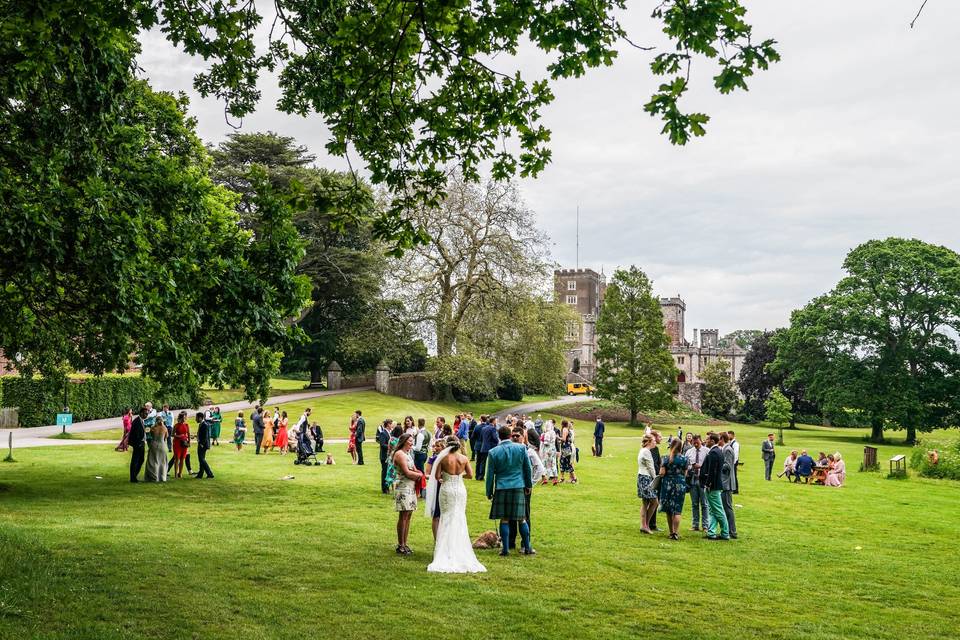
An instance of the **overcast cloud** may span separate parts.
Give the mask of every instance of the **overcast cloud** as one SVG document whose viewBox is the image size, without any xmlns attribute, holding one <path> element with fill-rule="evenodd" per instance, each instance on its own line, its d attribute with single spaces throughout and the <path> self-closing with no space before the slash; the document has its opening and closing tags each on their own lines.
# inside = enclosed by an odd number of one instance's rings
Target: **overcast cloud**
<svg viewBox="0 0 960 640">
<path fill-rule="evenodd" d="M 750 91 L 722 97 L 709 89 L 710 67 L 694 67 L 694 91 L 686 106 L 712 115 L 707 135 L 684 147 L 672 147 L 642 107 L 657 84 L 647 69 L 651 54 L 625 48 L 616 66 L 555 85 L 556 101 L 543 115 L 553 134 L 553 162 L 539 178 L 520 182 L 526 199 L 553 241 L 552 258 L 565 266 L 575 266 L 575 205 L 580 204 L 580 265 L 610 272 L 617 266 L 635 264 L 650 274 L 659 295 L 680 295 L 687 303 L 687 329 L 714 327 L 725 333 L 738 328 L 771 328 L 787 324 L 790 311 L 834 286 L 846 251 L 867 240 L 892 236 L 914 237 L 960 250 L 960 226 L 956 221 L 960 191 L 960 57 L 955 49 L 960 35 L 960 4 L 952 0 L 931 0 L 913 30 L 908 25 L 922 0 L 809 0 L 805 2 L 747 2 L 756 38 L 776 37 L 783 61 L 750 81 Z M 231 131 L 216 100 L 201 100 L 191 88 L 193 74 L 204 67 L 152 34 L 145 39 L 141 64 L 155 89 L 188 92 L 201 137 L 216 143 Z M 331 168 L 345 168 L 343 161 L 323 155 L 326 133 L 320 119 L 282 115 L 273 108 L 278 93 L 273 79 L 263 78 L 260 110 L 243 122 L 242 131 L 271 130 L 297 138 Z M 625 19 L 635 42 L 662 44 L 646 3 L 634 3 Z M 519 64 L 534 69 L 538 55 L 528 51 Z"/>
</svg>

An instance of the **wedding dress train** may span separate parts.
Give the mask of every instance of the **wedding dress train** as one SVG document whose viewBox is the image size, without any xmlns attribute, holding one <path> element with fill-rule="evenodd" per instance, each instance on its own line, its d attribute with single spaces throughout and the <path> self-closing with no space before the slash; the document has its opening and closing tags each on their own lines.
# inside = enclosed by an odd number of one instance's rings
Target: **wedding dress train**
<svg viewBox="0 0 960 640">
<path fill-rule="evenodd" d="M 441 516 L 436 539 L 433 562 L 426 569 L 431 572 L 458 573 L 470 573 L 485 572 L 486 568 L 477 559 L 472 546 L 465 513 L 467 496 L 466 488 L 461 475 L 452 475 L 441 471 L 442 479 L 438 493 Z"/>
</svg>

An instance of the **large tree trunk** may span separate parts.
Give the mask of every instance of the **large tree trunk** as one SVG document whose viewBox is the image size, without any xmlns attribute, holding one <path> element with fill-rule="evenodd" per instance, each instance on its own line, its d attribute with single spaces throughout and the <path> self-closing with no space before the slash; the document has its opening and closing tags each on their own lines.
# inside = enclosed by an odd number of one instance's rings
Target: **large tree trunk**
<svg viewBox="0 0 960 640">
<path fill-rule="evenodd" d="M 884 439 L 883 436 L 883 422 L 881 418 L 876 418 L 876 417 L 871 420 L 871 442 L 878 443 L 882 443 Z"/>
<path fill-rule="evenodd" d="M 916 444 L 917 437 L 916 436 L 916 427 L 913 425 L 907 425 L 906 429 L 907 433 L 906 444 L 911 445 Z"/>
<path fill-rule="evenodd" d="M 634 427 L 637 423 L 638 408 L 632 407 L 630 409 L 630 425 Z"/>
</svg>

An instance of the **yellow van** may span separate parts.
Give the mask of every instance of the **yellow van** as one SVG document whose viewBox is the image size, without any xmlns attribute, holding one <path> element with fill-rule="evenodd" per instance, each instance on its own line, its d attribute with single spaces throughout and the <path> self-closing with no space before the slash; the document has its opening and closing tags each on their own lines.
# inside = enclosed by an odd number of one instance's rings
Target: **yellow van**
<svg viewBox="0 0 960 640">
<path fill-rule="evenodd" d="M 567 395 L 591 395 L 595 389 L 591 385 L 584 383 L 567 383 Z"/>
</svg>

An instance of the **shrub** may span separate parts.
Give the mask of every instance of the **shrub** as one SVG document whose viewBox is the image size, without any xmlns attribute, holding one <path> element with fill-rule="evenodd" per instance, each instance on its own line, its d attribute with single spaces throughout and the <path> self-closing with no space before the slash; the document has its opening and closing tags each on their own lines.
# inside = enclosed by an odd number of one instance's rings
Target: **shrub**
<svg viewBox="0 0 960 640">
<path fill-rule="evenodd" d="M 503 400 L 516 401 L 522 401 L 524 392 L 523 384 L 513 372 L 507 371 L 500 375 L 496 392 L 498 398 Z"/>
<path fill-rule="evenodd" d="M 428 364 L 431 382 L 441 395 L 445 395 L 445 389 L 459 402 L 469 402 L 493 399 L 496 395 L 497 374 L 494 365 L 488 360 L 465 355 L 433 357 Z"/>
<path fill-rule="evenodd" d="M 910 466 L 922 476 L 927 477 L 960 480 L 960 440 L 948 443 L 925 440 L 919 443 L 912 449 Z M 937 451 L 938 461 L 934 464 L 927 453 L 931 451 Z"/>
<path fill-rule="evenodd" d="M 166 403 L 175 408 L 191 408 L 199 405 L 199 392 L 186 390 L 162 390 L 155 381 L 139 376 L 102 376 L 69 381 L 67 388 L 67 403 L 75 421 L 91 420 L 119 416 L 126 407 L 134 408 L 149 400 L 158 405 Z M 2 406 L 19 407 L 19 421 L 21 427 L 32 427 L 53 424 L 57 414 L 62 410 L 64 399 L 64 388 L 61 382 L 49 379 L 9 376 L 2 379 Z"/>
</svg>

